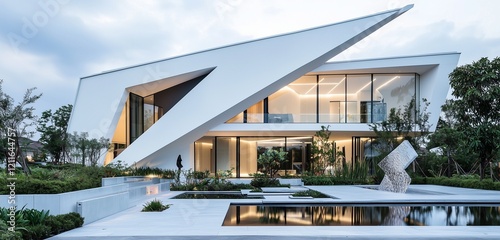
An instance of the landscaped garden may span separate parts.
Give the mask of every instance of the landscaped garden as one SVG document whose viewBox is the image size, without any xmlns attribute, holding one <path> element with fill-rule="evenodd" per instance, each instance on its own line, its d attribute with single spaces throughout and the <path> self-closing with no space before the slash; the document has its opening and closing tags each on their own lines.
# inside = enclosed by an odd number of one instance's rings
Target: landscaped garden
<svg viewBox="0 0 500 240">
<path fill-rule="evenodd" d="M 41 240 L 75 228 L 82 227 L 84 220 L 78 213 L 72 213 L 57 215 L 50 215 L 49 211 L 23 208 L 18 210 L 3 208 L 0 207 L 0 229 L 1 231 L 0 238 L 7 240 L 19 240 L 26 239 Z"/>
</svg>

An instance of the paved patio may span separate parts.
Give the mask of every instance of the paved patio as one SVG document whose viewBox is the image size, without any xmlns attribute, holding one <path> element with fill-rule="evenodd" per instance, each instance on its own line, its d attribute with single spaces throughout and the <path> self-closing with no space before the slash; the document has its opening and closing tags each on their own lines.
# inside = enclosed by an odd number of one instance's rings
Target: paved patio
<svg viewBox="0 0 500 240">
<path fill-rule="evenodd" d="M 290 199 L 286 196 L 271 196 L 264 199 L 226 199 L 208 200 L 194 199 L 190 200 L 176 199 L 169 199 L 182 192 L 170 192 L 152 197 L 139 202 L 136 206 L 119 213 L 56 236 L 50 239 L 191 239 L 257 239 L 261 240 L 270 239 L 327 239 L 337 238 L 360 239 L 500 239 L 500 226 L 341 226 L 222 226 L 228 208 L 231 203 L 254 203 L 258 204 L 289 203 L 379 203 L 383 204 L 396 202 L 401 203 L 455 203 L 459 204 L 490 203 L 500 206 L 500 191 L 491 191 L 428 185 L 411 185 L 406 194 L 384 192 L 358 186 L 306 186 L 312 189 L 320 191 L 336 198 L 319 200 L 301 199 Z M 142 204 L 154 198 L 159 199 L 172 206 L 164 212 L 141 212 Z"/>
</svg>

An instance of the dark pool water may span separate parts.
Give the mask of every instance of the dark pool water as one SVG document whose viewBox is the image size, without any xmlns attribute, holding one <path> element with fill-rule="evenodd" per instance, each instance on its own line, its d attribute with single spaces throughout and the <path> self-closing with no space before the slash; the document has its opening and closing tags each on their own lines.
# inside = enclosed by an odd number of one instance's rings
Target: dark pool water
<svg viewBox="0 0 500 240">
<path fill-rule="evenodd" d="M 453 206 L 449 205 L 421 206 L 405 206 L 401 205 L 385 206 L 352 206 L 346 205 L 342 206 L 338 205 L 320 206 L 287 206 L 265 205 L 230 205 L 222 226 L 500 226 L 500 205 L 490 206 Z"/>
</svg>

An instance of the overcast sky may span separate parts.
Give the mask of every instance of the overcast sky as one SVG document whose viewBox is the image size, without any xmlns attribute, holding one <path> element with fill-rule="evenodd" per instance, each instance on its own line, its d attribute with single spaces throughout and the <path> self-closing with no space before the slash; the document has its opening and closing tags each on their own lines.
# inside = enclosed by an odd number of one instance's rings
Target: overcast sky
<svg viewBox="0 0 500 240">
<path fill-rule="evenodd" d="M 459 65 L 471 63 L 482 57 L 494 58 L 500 55 L 500 0 L 441 0 L 437 1 L 423 0 L 276 0 L 167 0 L 162 1 L 88 0 L 44 0 L 22 1 L 0 0 L 0 77 L 3 81 L 3 90 L 19 102 L 27 88 L 36 87 L 38 93 L 43 93 L 43 97 L 35 104 L 38 114 L 45 110 L 58 108 L 63 105 L 73 104 L 80 78 L 100 72 L 225 45 L 342 21 L 396 8 L 414 3 L 415 7 L 331 61 L 444 52 L 462 52 Z"/>
</svg>

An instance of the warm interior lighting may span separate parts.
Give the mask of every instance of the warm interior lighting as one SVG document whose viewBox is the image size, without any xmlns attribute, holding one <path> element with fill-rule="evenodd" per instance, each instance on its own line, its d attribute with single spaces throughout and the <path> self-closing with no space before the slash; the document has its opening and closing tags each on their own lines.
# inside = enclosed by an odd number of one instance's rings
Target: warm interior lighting
<svg viewBox="0 0 500 240">
<path fill-rule="evenodd" d="M 377 88 L 376 89 L 377 91 L 381 88 L 385 86 L 396 79 L 400 78 L 400 76 L 395 76 L 397 77 L 394 77 L 388 81 Z"/>
<path fill-rule="evenodd" d="M 338 86 L 346 79 L 345 77 L 338 83 L 336 83 L 336 85 L 326 94 L 329 94 Z"/>
<path fill-rule="evenodd" d="M 145 176 L 147 178 L 162 178 L 159 176 L 154 174 L 150 174 Z"/>
<path fill-rule="evenodd" d="M 376 78 L 374 78 L 373 81 L 371 81 L 358 90 L 355 94 L 357 94 L 365 88 L 369 86 L 371 83 L 376 81 Z"/>
<path fill-rule="evenodd" d="M 286 87 L 288 87 L 301 96 L 316 96 L 316 93 L 311 93 L 317 86 L 319 84 L 315 83 L 291 83 Z M 323 95 L 327 95 L 331 93 L 335 88 L 345 80 L 345 76 L 341 81 L 337 83 L 333 82 L 334 83 L 322 83 L 325 79 L 326 78 L 322 78 L 317 82 L 321 84 L 321 86 L 332 86 L 332 88 L 333 89 L 329 90 L 327 94 L 320 94 Z M 295 86 L 312 86 L 303 94 L 301 94 L 291 88 L 291 87 Z"/>
</svg>

